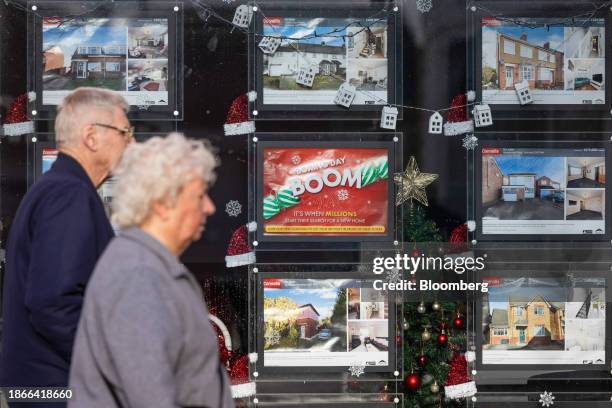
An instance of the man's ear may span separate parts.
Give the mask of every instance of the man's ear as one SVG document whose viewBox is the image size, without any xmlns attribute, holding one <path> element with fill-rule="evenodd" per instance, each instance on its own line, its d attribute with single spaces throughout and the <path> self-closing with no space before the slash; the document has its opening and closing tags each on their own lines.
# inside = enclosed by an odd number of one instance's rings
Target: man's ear
<svg viewBox="0 0 612 408">
<path fill-rule="evenodd" d="M 95 152 L 99 150 L 99 136 L 95 126 L 90 124 L 83 127 L 81 133 L 82 140 L 84 145 L 91 150 Z"/>
</svg>

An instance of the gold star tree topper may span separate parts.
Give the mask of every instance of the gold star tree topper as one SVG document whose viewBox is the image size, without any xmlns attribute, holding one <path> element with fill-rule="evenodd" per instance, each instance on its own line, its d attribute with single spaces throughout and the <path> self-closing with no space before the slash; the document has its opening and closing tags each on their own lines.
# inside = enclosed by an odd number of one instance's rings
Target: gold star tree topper
<svg viewBox="0 0 612 408">
<path fill-rule="evenodd" d="M 398 206 L 409 200 L 411 201 L 415 199 L 425 206 L 428 206 L 427 196 L 425 190 L 426 187 L 438 178 L 438 174 L 422 173 L 419 170 L 415 157 L 411 156 L 405 171 L 402 173 L 396 173 L 394 179 L 395 182 L 398 186 L 398 193 L 396 199 L 396 205 Z"/>
</svg>

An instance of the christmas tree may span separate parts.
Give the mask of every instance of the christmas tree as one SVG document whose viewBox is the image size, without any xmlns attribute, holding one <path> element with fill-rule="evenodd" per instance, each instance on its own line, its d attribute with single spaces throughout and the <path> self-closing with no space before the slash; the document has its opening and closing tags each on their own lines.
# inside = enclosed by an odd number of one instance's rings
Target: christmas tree
<svg viewBox="0 0 612 408">
<path fill-rule="evenodd" d="M 442 237 L 436 224 L 436 223 L 428 218 L 424 207 L 413 202 L 408 202 L 403 209 L 403 218 L 402 229 L 404 242 L 421 243 L 434 242 L 438 242 L 442 241 Z"/>
<path fill-rule="evenodd" d="M 465 307 L 455 302 L 416 303 L 404 301 L 404 369 L 405 375 L 404 394 L 404 406 L 408 408 L 449 407 L 462 407 L 462 401 L 445 400 L 444 389 L 450 367 L 448 363 L 456 352 L 462 351 L 466 343 L 466 337 L 463 325 L 463 318 L 460 312 Z M 424 244 L 443 241 L 435 222 L 428 218 L 425 207 L 409 201 L 403 211 L 403 240 L 427 251 Z"/>
<path fill-rule="evenodd" d="M 465 306 L 456 302 L 435 302 L 428 304 L 424 303 L 404 302 L 404 366 L 405 376 L 404 407 L 411 408 L 420 408 L 459 407 L 463 406 L 463 400 L 456 401 L 444 400 L 444 386 L 446 382 L 450 367 L 448 363 L 456 353 L 463 351 L 466 341 L 465 331 L 463 327 L 464 321 L 461 313 L 457 313 Z"/>
</svg>

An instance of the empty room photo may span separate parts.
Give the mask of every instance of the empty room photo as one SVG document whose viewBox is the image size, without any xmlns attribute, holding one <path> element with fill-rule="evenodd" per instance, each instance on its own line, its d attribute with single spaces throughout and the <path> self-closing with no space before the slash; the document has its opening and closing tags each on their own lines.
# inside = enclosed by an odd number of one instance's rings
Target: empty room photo
<svg viewBox="0 0 612 408">
<path fill-rule="evenodd" d="M 371 352 L 388 351 L 388 321 L 384 320 L 374 321 L 365 321 L 348 321 L 349 350 L 351 352 Z"/>
<path fill-rule="evenodd" d="M 567 160 L 567 188 L 605 188 L 605 157 L 569 157 Z"/>
<path fill-rule="evenodd" d="M 604 216 L 604 190 L 567 190 L 566 211 L 566 220 L 603 220 Z"/>
<path fill-rule="evenodd" d="M 565 199 L 564 194 L 565 177 L 564 166 L 565 162 L 564 157 L 512 155 L 501 155 L 497 156 L 483 156 L 482 192 L 483 208 L 483 218 L 487 219 L 510 220 L 564 220 L 564 213 L 563 204 Z"/>
</svg>

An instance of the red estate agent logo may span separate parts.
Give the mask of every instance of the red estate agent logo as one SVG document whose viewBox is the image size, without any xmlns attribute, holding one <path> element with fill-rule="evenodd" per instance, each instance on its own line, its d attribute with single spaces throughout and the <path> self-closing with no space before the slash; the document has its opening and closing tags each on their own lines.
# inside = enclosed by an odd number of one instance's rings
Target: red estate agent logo
<svg viewBox="0 0 612 408">
<path fill-rule="evenodd" d="M 273 26 L 279 26 L 283 25 L 283 19 L 280 17 L 268 17 L 264 18 L 264 25 Z"/>
<path fill-rule="evenodd" d="M 485 155 L 497 155 L 501 154 L 501 149 L 499 148 L 482 148 L 482 154 Z"/>
<path fill-rule="evenodd" d="M 282 289 L 284 286 L 282 280 L 283 279 L 266 278 L 268 279 L 264 279 L 264 288 L 267 289 Z"/>
</svg>

